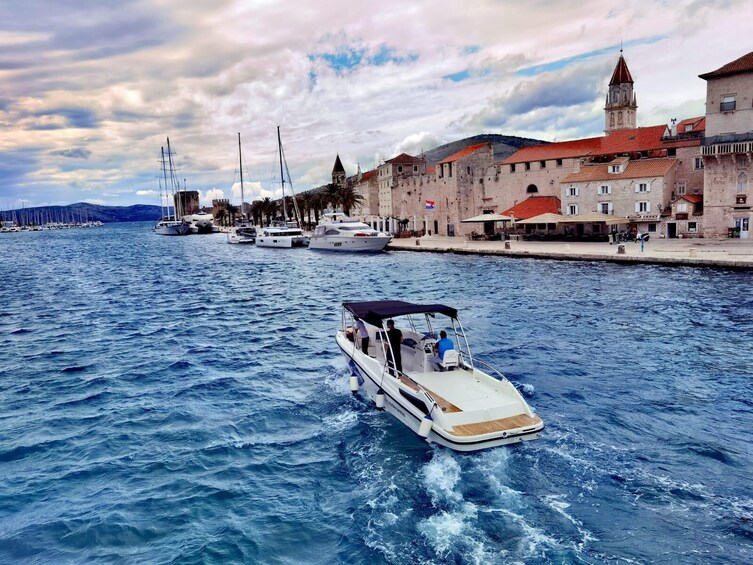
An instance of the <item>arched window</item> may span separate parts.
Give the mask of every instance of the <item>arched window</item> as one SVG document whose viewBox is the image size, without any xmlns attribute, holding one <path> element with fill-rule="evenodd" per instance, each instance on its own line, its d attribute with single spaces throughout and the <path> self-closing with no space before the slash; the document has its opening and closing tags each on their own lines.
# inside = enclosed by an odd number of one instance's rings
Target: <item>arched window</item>
<svg viewBox="0 0 753 565">
<path fill-rule="evenodd" d="M 745 173 L 740 173 L 737 180 L 737 192 L 740 193 L 746 193 L 747 191 L 747 177 Z"/>
<path fill-rule="evenodd" d="M 536 185 L 532 184 L 527 187 L 526 192 L 530 194 L 534 193 L 538 193 L 538 189 Z"/>
</svg>

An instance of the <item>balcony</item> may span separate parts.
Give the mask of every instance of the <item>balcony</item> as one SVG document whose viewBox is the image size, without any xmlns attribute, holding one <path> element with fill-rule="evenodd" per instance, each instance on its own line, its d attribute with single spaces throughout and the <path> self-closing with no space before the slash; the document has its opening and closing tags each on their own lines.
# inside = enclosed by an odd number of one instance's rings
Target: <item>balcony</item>
<svg viewBox="0 0 753 565">
<path fill-rule="evenodd" d="M 679 213 L 679 212 L 675 214 L 675 220 L 687 220 L 689 216 L 690 215 L 686 212 Z"/>
</svg>

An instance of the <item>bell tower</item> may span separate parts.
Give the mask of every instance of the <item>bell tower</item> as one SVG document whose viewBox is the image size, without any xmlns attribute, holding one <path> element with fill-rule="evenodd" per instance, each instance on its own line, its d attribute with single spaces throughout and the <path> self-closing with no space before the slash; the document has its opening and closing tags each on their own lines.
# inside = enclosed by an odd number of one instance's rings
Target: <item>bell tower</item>
<svg viewBox="0 0 753 565">
<path fill-rule="evenodd" d="M 332 184 L 338 188 L 346 186 L 346 173 L 343 166 L 338 154 L 337 154 L 335 163 L 332 172 Z"/>
<path fill-rule="evenodd" d="M 637 98 L 634 92 L 634 82 L 620 49 L 620 56 L 610 81 L 605 108 L 605 133 L 608 134 L 613 131 L 625 129 L 636 129 Z"/>
</svg>

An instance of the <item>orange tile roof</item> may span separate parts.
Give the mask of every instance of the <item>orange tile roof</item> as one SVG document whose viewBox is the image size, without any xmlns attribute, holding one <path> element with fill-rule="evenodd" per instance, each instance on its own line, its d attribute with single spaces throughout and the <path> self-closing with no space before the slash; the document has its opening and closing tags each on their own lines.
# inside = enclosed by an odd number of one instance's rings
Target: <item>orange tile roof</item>
<svg viewBox="0 0 753 565">
<path fill-rule="evenodd" d="M 732 75 L 753 72 L 753 52 L 751 52 L 713 71 L 699 75 L 699 78 L 706 80 L 710 78 L 715 78 Z"/>
<path fill-rule="evenodd" d="M 361 181 L 362 182 L 366 181 L 375 176 L 378 172 L 376 169 L 365 172 L 363 174 L 362 172 Z"/>
<path fill-rule="evenodd" d="M 469 146 L 457 152 L 442 160 L 440 163 L 445 163 L 452 162 L 456 161 L 473 153 L 483 148 L 487 148 L 491 147 L 491 143 L 486 142 Z"/>
<path fill-rule="evenodd" d="M 406 163 L 411 164 L 421 162 L 421 159 L 417 157 L 414 157 L 405 153 L 401 153 L 401 154 L 391 159 L 385 161 L 385 163 L 405 164 Z"/>
<path fill-rule="evenodd" d="M 659 125 L 632 129 L 616 130 L 611 132 L 602 139 L 601 148 L 594 154 L 599 154 L 603 155 L 607 154 L 637 152 L 661 148 L 662 139 L 668 128 L 664 125 Z"/>
<path fill-rule="evenodd" d="M 502 212 L 501 215 L 508 216 L 512 216 L 518 219 L 526 219 L 546 213 L 552 213 L 556 214 L 560 213 L 560 208 L 561 204 L 559 198 L 555 196 L 531 196 L 522 202 Z"/>
<path fill-rule="evenodd" d="M 680 121 L 677 125 L 677 131 L 679 134 L 688 133 L 690 131 L 694 132 L 705 131 L 705 117 L 697 117 Z M 687 130 L 688 126 L 692 126 L 692 130 Z"/>
<path fill-rule="evenodd" d="M 684 195 L 678 198 L 679 199 L 683 199 L 687 201 L 695 204 L 699 203 L 703 201 L 703 196 L 699 195 Z"/>
<path fill-rule="evenodd" d="M 541 144 L 523 147 L 502 162 L 502 164 L 511 164 L 563 158 L 583 157 L 590 154 L 600 146 L 601 138 L 588 138 L 584 139 Z"/>
<path fill-rule="evenodd" d="M 584 165 L 579 172 L 575 172 L 568 175 L 562 179 L 561 183 L 569 183 L 610 180 L 632 179 L 654 177 L 663 177 L 676 165 L 676 159 L 672 158 L 662 158 L 660 159 L 642 159 L 629 162 L 622 173 L 609 173 L 609 164 Z"/>
</svg>

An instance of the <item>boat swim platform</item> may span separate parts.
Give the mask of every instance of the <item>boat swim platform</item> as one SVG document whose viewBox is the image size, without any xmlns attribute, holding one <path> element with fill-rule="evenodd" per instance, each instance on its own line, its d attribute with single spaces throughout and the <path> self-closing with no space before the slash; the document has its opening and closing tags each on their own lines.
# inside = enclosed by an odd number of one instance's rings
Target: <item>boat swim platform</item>
<svg viewBox="0 0 753 565">
<path fill-rule="evenodd" d="M 628 242 L 611 245 L 607 242 L 527 241 L 480 241 L 468 240 L 462 237 L 434 236 L 394 239 L 386 248 L 390 251 L 409 251 L 501 256 L 510 258 L 610 262 L 626 265 L 635 264 L 654 264 L 681 267 L 685 266 L 719 268 L 735 270 L 753 270 L 753 239 L 715 239 L 709 238 L 663 239 L 651 235 L 651 239 L 645 243 L 642 251 L 640 242 Z M 624 248 L 624 253 L 619 253 L 620 247 Z"/>
</svg>

